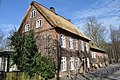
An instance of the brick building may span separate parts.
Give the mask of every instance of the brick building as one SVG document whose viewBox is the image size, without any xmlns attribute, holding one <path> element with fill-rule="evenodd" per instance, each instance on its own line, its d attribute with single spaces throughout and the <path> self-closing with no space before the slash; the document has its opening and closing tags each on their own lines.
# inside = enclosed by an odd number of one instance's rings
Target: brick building
<svg viewBox="0 0 120 80">
<path fill-rule="evenodd" d="M 36 2 L 32 2 L 22 22 L 18 31 L 18 32 L 23 34 L 26 33 L 26 34 L 30 32 L 31 30 L 34 31 L 36 42 L 39 52 L 43 55 L 45 55 L 52 58 L 56 61 L 58 75 L 60 76 L 64 76 L 68 75 L 69 77 L 72 75 L 80 73 L 84 73 L 88 71 L 88 68 L 90 68 L 90 47 L 89 43 L 90 39 L 83 34 L 80 30 L 73 25 L 71 21 L 63 17 L 56 13 L 54 8 L 52 7 L 49 9 Z"/>
<path fill-rule="evenodd" d="M 90 42 L 90 49 L 91 53 L 90 51 L 91 55 L 91 61 L 93 68 L 97 69 L 103 67 L 107 66 L 108 64 L 108 56 L 105 50 L 101 48 L 98 46 L 96 46 L 98 45 L 92 42 Z"/>
</svg>

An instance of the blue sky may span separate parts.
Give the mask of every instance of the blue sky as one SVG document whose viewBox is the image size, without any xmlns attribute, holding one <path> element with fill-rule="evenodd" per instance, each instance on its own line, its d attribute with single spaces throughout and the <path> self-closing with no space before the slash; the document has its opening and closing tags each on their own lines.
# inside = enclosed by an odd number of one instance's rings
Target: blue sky
<svg viewBox="0 0 120 80">
<path fill-rule="evenodd" d="M 86 22 L 86 18 L 90 16 L 95 16 L 98 20 L 98 21 L 102 23 L 107 27 L 110 25 L 113 25 L 118 26 L 120 23 L 120 0 L 34 0 L 48 8 L 52 6 L 53 7 L 56 9 L 56 13 L 57 13 L 66 18 L 71 20 L 76 27 L 77 27 L 82 31 L 83 31 L 85 22 Z M 33 0 L 0 0 L 0 29 L 5 35 L 5 36 L 9 34 L 10 31 L 16 27 L 18 29 L 21 23 L 21 22 L 24 17 L 29 6 L 32 1 Z"/>
</svg>

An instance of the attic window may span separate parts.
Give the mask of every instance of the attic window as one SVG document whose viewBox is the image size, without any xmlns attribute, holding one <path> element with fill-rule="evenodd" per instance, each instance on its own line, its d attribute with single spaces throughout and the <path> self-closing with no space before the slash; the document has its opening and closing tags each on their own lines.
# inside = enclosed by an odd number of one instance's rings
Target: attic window
<svg viewBox="0 0 120 80">
<path fill-rule="evenodd" d="M 30 24 L 26 24 L 25 27 L 25 32 L 29 31 L 30 29 Z"/>
<path fill-rule="evenodd" d="M 35 10 L 31 11 L 30 19 L 31 18 L 32 18 L 36 16 L 36 10 Z"/>
<path fill-rule="evenodd" d="M 42 25 L 42 19 L 40 19 L 36 21 L 36 28 L 43 26 Z"/>
</svg>

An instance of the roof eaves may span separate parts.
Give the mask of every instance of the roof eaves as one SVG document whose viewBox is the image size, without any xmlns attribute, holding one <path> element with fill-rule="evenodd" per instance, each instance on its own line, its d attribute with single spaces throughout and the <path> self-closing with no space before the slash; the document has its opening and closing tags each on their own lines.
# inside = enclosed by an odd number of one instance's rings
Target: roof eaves
<svg viewBox="0 0 120 80">
<path fill-rule="evenodd" d="M 106 52 L 104 49 L 97 47 L 96 43 L 90 42 L 90 48 L 98 50 L 104 52 Z"/>
</svg>

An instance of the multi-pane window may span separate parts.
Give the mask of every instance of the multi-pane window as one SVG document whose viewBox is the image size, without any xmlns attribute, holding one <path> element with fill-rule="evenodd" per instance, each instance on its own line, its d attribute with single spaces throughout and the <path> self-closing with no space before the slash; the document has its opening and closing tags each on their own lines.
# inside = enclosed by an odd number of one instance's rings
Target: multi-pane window
<svg viewBox="0 0 120 80">
<path fill-rule="evenodd" d="M 85 58 L 83 56 L 82 61 L 82 66 L 84 66 L 85 62 Z"/>
<path fill-rule="evenodd" d="M 87 67 L 90 68 L 90 65 L 89 58 L 87 58 Z"/>
<path fill-rule="evenodd" d="M 78 50 L 78 40 L 76 40 L 75 43 L 75 49 Z"/>
<path fill-rule="evenodd" d="M 26 24 L 25 27 L 25 32 L 29 31 L 30 29 L 30 24 Z"/>
<path fill-rule="evenodd" d="M 70 57 L 70 70 L 74 70 L 74 58 L 72 57 Z"/>
<path fill-rule="evenodd" d="M 62 34 L 60 37 L 61 45 L 61 47 L 65 48 L 66 46 L 66 42 L 65 35 Z"/>
<path fill-rule="evenodd" d="M 42 25 L 42 19 L 40 19 L 36 21 L 36 28 L 43 26 Z"/>
<path fill-rule="evenodd" d="M 79 69 L 80 67 L 80 61 L 78 57 L 76 57 L 76 68 Z"/>
<path fill-rule="evenodd" d="M 84 41 L 81 40 L 81 50 L 84 51 Z"/>
<path fill-rule="evenodd" d="M 76 53 L 76 57 L 78 57 L 78 55 L 79 51 L 77 50 L 74 52 Z"/>
<path fill-rule="evenodd" d="M 0 57 L 0 69 L 2 72 L 3 68 L 3 64 L 4 66 L 3 62 L 4 62 L 2 57 Z"/>
<path fill-rule="evenodd" d="M 69 48 L 72 49 L 73 49 L 73 40 L 70 36 L 69 38 Z"/>
<path fill-rule="evenodd" d="M 94 51 L 94 58 L 96 58 L 96 53 Z"/>
<path fill-rule="evenodd" d="M 76 39 L 76 52 L 75 50 L 76 56 L 76 67 L 78 70 L 80 66 L 79 62 L 78 51 L 78 41 Z"/>
<path fill-rule="evenodd" d="M 66 61 L 66 57 L 62 57 L 61 60 L 61 71 L 66 71 L 67 66 Z"/>
<path fill-rule="evenodd" d="M 30 18 L 32 18 L 36 16 L 36 10 L 32 10 L 31 13 Z"/>
<path fill-rule="evenodd" d="M 90 43 L 86 42 L 86 50 L 88 53 L 89 49 L 89 44 Z"/>
<path fill-rule="evenodd" d="M 95 52 L 91 52 L 92 54 L 92 58 L 96 58 L 96 53 Z"/>
</svg>

